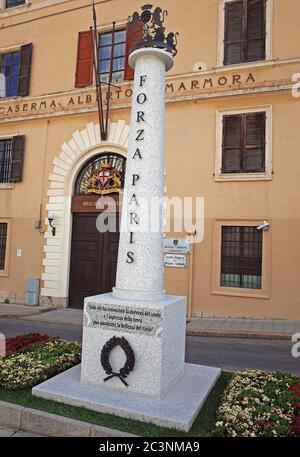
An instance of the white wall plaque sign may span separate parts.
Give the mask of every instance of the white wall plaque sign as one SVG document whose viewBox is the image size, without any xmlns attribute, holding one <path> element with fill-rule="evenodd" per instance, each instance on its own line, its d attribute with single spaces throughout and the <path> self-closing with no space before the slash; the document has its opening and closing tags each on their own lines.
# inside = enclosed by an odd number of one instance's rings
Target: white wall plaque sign
<svg viewBox="0 0 300 457">
<path fill-rule="evenodd" d="M 185 239 L 165 238 L 164 241 L 164 251 L 165 253 L 184 254 L 189 254 L 190 252 L 190 240 Z"/>
<path fill-rule="evenodd" d="M 186 255 L 182 254 L 165 254 L 164 257 L 164 263 L 165 267 L 185 268 L 186 266 Z"/>
</svg>

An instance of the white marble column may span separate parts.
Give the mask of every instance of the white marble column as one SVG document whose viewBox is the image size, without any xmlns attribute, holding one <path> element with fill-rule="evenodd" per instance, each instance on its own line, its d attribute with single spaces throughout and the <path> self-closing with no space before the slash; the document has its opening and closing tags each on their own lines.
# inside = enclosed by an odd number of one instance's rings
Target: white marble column
<svg viewBox="0 0 300 457">
<path fill-rule="evenodd" d="M 173 58 L 170 53 L 160 49 L 152 48 L 143 48 L 133 52 L 130 56 L 129 63 L 135 70 L 134 86 L 132 101 L 131 126 L 127 159 L 118 259 L 116 285 L 113 291 L 113 297 L 122 299 L 149 300 L 164 298 L 163 279 L 164 274 L 163 251 L 163 213 L 162 209 L 164 192 L 164 165 L 165 91 L 165 74 L 173 65 Z"/>
</svg>

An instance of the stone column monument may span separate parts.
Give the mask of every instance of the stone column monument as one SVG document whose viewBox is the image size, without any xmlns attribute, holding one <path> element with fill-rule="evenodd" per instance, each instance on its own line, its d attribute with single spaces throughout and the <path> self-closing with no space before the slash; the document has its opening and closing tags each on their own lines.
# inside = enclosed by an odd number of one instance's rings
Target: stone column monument
<svg viewBox="0 0 300 457">
<path fill-rule="evenodd" d="M 165 74 L 173 65 L 173 57 L 171 53 L 163 49 L 148 47 L 143 47 L 132 52 L 129 58 L 130 65 L 135 69 L 134 88 L 132 101 L 131 126 L 126 169 L 125 188 L 125 202 L 123 208 L 119 249 L 116 286 L 113 291 L 113 296 L 122 299 L 155 300 L 164 298 L 163 281 L 163 239 L 162 206 L 164 194 L 164 139 L 165 117 Z"/>
<path fill-rule="evenodd" d="M 130 19 L 130 30 L 140 30 L 129 58 L 129 63 L 135 70 L 129 143 L 126 170 L 117 271 L 116 286 L 111 293 L 85 298 L 84 310 L 82 368 L 76 367 L 32 389 L 35 395 L 71 404 L 81 405 L 97 411 L 103 411 L 184 430 L 188 430 L 220 373 L 219 369 L 185 363 L 186 297 L 166 295 L 163 286 L 163 225 L 164 159 L 165 93 L 165 73 L 172 68 L 176 50 L 175 33 L 169 33 L 166 37 L 162 10 L 145 4 L 141 14 L 135 12 Z"/>
</svg>

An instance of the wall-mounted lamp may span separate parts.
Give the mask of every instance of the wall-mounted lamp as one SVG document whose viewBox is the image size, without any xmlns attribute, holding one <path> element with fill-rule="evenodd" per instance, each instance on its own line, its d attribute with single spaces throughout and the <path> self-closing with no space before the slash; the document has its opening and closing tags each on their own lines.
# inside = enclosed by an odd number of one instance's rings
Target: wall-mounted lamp
<svg viewBox="0 0 300 457">
<path fill-rule="evenodd" d="M 55 236 L 56 234 L 56 227 L 55 227 L 52 225 L 55 218 L 55 214 L 51 212 L 48 213 L 48 218 L 49 224 L 52 230 L 52 236 Z"/>
<path fill-rule="evenodd" d="M 264 230 L 268 230 L 270 226 L 270 223 L 267 221 L 263 221 L 263 222 L 259 227 L 258 225 L 257 230 L 261 231 Z"/>
</svg>

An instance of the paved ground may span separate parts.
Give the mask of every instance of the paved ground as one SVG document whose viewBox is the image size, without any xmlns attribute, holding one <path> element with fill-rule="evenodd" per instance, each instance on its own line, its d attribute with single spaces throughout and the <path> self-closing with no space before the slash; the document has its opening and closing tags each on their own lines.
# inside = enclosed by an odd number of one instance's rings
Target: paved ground
<svg viewBox="0 0 300 457">
<path fill-rule="evenodd" d="M 13 429 L 8 429 L 0 427 L 0 438 L 3 437 L 42 437 L 42 435 L 21 431 L 11 430 Z"/>
<path fill-rule="evenodd" d="M 292 335 L 296 333 L 300 333 L 300 320 L 286 320 L 264 319 L 229 318 L 192 318 L 187 326 L 187 331 L 189 335 L 208 336 L 238 336 L 253 338 L 288 339 L 290 340 Z"/>
<path fill-rule="evenodd" d="M 227 370 L 234 371 L 247 368 L 258 368 L 270 371 L 274 371 L 278 370 L 285 371 L 300 375 L 300 358 L 296 359 L 292 357 L 291 352 L 292 345 L 291 341 L 279 340 L 253 339 L 214 337 L 205 337 L 187 336 L 186 355 L 186 359 L 188 362 L 212 366 L 217 366 Z M 22 319 L 0 319 L 0 332 L 9 337 L 31 332 L 46 333 L 53 336 L 59 336 L 65 339 L 77 341 L 81 342 L 82 330 L 81 325 L 69 325 L 66 323 L 60 324 L 34 320 Z"/>
<path fill-rule="evenodd" d="M 262 369 L 266 371 L 284 371 L 300 375 L 300 358 L 297 359 L 292 357 L 291 350 L 293 343 L 289 341 L 276 340 L 254 339 L 203 337 L 187 337 L 186 352 L 186 358 L 188 362 L 212 366 L 217 366 L 225 370 L 234 371 L 249 368 L 253 368 Z"/>
<path fill-rule="evenodd" d="M 44 313 L 49 311 L 51 308 L 35 306 L 25 306 L 18 304 L 9 304 L 1 303 L 0 306 L 0 317 L 19 317 L 35 315 Z"/>
<path fill-rule="evenodd" d="M 64 339 L 81 342 L 82 336 L 82 325 L 73 325 L 42 322 L 37 321 L 33 321 L 22 319 L 10 319 L 0 318 L 0 333 L 4 334 L 6 338 L 16 336 L 21 334 L 30 333 L 38 333 L 47 334 L 51 336 L 59 336 Z"/>
<path fill-rule="evenodd" d="M 292 335 L 296 333 L 300 333 L 300 320 L 283 320 L 228 318 L 209 317 L 211 318 L 202 317 L 189 319 L 187 327 L 187 334 L 191 336 L 207 336 L 252 338 L 279 339 L 291 340 Z M 53 323 L 82 326 L 82 311 L 68 308 L 66 309 L 56 309 L 41 307 L 24 306 L 13 304 L 0 304 L 0 318 L 15 318 L 48 324 Z"/>
</svg>

